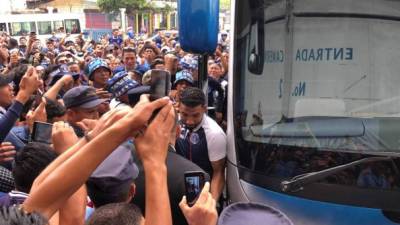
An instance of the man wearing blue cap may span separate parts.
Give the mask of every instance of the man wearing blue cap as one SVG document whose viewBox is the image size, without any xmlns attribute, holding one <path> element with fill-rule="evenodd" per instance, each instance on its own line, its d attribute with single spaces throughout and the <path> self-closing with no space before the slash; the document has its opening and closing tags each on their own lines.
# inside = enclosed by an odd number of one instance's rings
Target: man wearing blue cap
<svg viewBox="0 0 400 225">
<path fill-rule="evenodd" d="M 99 115 L 98 106 L 106 101 L 106 99 L 101 99 L 96 95 L 96 91 L 93 87 L 85 86 L 78 86 L 80 87 L 75 87 L 66 92 L 63 98 L 64 103 L 67 110 L 66 114 L 67 116 L 67 121 L 74 129 L 78 137 L 83 137 L 84 133 L 82 129 L 76 124 L 84 119 L 99 119 Z"/>
<path fill-rule="evenodd" d="M 147 93 L 150 88 L 146 86 L 142 86 L 137 82 L 132 79 L 129 75 L 129 73 L 125 71 L 121 71 L 108 80 L 107 85 L 107 90 L 114 96 L 110 103 L 110 108 L 116 108 L 126 106 L 130 106 L 132 102 L 131 102 L 128 95 L 135 95 L 140 96 L 140 94 Z"/>
<path fill-rule="evenodd" d="M 111 70 L 108 65 L 106 61 L 100 58 L 96 58 L 89 62 L 88 67 L 88 76 L 89 80 L 93 82 L 93 87 L 97 88 L 97 89 L 101 88 L 102 89 L 106 88 L 107 82 L 108 80 L 111 76 Z"/>
<path fill-rule="evenodd" d="M 138 176 L 139 172 L 138 168 L 134 162 L 131 151 L 132 144 L 126 142 L 121 145 L 108 156 L 92 174 L 86 183 L 87 185 L 88 194 L 96 209 L 97 208 L 110 203 L 125 202 L 131 201 L 135 193 L 135 185 L 134 181 Z"/>
<path fill-rule="evenodd" d="M 192 75 L 192 73 L 187 70 L 182 70 L 176 74 L 176 78 L 174 82 L 174 86 L 173 86 L 175 90 L 171 91 L 170 97 L 174 100 L 174 105 L 175 109 L 179 111 L 180 100 L 180 96 L 183 91 L 187 88 L 189 87 L 193 87 L 193 83 L 194 83 Z"/>
</svg>

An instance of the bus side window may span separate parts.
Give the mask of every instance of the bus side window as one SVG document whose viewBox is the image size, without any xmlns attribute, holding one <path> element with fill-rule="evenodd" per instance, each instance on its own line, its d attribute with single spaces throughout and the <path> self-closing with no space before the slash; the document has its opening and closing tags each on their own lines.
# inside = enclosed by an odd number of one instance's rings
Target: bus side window
<svg viewBox="0 0 400 225">
<path fill-rule="evenodd" d="M 6 32 L 7 31 L 6 27 L 6 23 L 0 23 L 0 31 Z"/>
<path fill-rule="evenodd" d="M 75 19 L 68 19 L 70 20 L 65 20 L 65 25 L 67 34 L 68 33 L 74 34 L 78 34 L 82 31 L 80 31 L 80 27 L 79 20 Z"/>
<path fill-rule="evenodd" d="M 36 27 L 35 22 L 14 22 L 12 23 L 11 24 L 11 30 L 10 34 L 13 36 L 25 36 L 29 34 L 31 32 L 36 32 Z"/>
<path fill-rule="evenodd" d="M 40 21 L 42 22 L 38 22 L 38 29 L 39 35 L 42 35 L 51 34 L 52 31 L 51 26 L 51 22 L 49 21 Z"/>
<path fill-rule="evenodd" d="M 64 28 L 64 23 L 61 19 L 60 21 L 53 21 L 53 32 L 57 32 L 61 27 Z"/>
</svg>

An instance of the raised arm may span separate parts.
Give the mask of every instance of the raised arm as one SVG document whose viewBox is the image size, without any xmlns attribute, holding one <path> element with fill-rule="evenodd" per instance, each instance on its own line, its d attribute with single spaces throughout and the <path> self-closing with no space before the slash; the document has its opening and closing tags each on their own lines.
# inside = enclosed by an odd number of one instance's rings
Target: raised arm
<svg viewBox="0 0 400 225">
<path fill-rule="evenodd" d="M 20 84 L 20 89 L 15 99 L 14 103 L 10 106 L 8 110 L 4 116 L 0 117 L 0 122 L 1 126 L 0 131 L 0 144 L 4 140 L 7 135 L 12 128 L 19 117 L 22 111 L 23 106 L 28 100 L 31 94 L 35 92 L 39 88 L 40 82 L 35 69 L 32 67 L 30 67 L 22 78 Z"/>
<path fill-rule="evenodd" d="M 169 105 L 161 110 L 146 130 L 143 136 L 140 136 L 135 139 L 135 144 L 138 155 L 142 159 L 145 175 L 145 210 L 146 212 L 145 225 L 172 225 L 172 221 L 171 210 L 169 200 L 167 181 L 167 176 L 166 159 L 168 148 L 169 138 L 171 131 L 174 127 L 175 119 L 174 111 L 171 102 Z"/>
<path fill-rule="evenodd" d="M 85 183 L 88 178 L 97 167 L 106 157 L 132 134 L 143 128 L 151 116 L 152 112 L 157 109 L 166 106 L 170 101 L 164 98 L 150 103 L 145 103 L 138 106 L 131 110 L 130 113 L 115 123 L 109 128 L 105 130 L 56 168 L 53 172 L 43 179 L 41 183 L 37 185 L 23 205 L 23 207 L 27 212 L 31 212 L 35 211 L 40 213 L 47 218 L 50 218 L 75 191 Z"/>
</svg>

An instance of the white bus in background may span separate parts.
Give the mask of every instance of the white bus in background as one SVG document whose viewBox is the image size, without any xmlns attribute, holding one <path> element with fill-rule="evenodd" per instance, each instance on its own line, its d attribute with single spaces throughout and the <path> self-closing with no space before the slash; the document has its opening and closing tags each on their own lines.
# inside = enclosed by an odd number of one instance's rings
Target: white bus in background
<svg viewBox="0 0 400 225">
<path fill-rule="evenodd" d="M 53 32 L 57 33 L 62 27 L 66 33 L 77 34 L 81 33 L 85 28 L 85 18 L 84 14 L 78 14 L 70 13 L 66 14 L 62 13 L 54 13 L 48 14 L 42 13 L 44 14 L 21 14 L 3 15 L 0 19 L 0 31 L 5 32 L 9 34 L 14 38 L 18 40 L 21 36 L 29 36 L 30 32 L 36 32 L 37 36 L 42 42 L 51 37 Z"/>
</svg>

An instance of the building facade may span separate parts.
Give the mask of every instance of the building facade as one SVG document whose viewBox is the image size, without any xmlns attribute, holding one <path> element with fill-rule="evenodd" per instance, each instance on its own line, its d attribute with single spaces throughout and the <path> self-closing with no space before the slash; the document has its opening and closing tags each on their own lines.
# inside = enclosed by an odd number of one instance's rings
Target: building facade
<svg viewBox="0 0 400 225">
<path fill-rule="evenodd" d="M 151 34 L 160 29 L 177 29 L 177 0 L 154 0 L 156 1 L 149 0 L 148 3 L 152 6 L 147 9 L 138 10 L 129 14 L 122 15 L 117 13 L 109 14 L 101 12 L 98 7 L 96 0 L 26 0 L 28 7 L 32 9 L 39 8 L 44 9 L 48 9 L 48 7 L 54 8 L 54 12 L 65 13 L 80 13 L 85 14 L 86 21 L 85 22 L 86 28 L 90 30 L 101 30 L 105 32 L 113 28 L 121 28 L 124 30 L 128 27 L 132 27 L 135 33 L 146 33 Z M 120 22 L 123 20 L 127 22 L 122 23 Z"/>
</svg>

